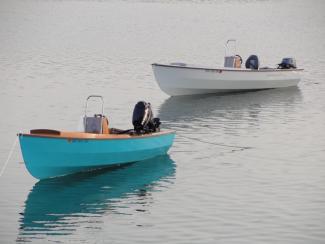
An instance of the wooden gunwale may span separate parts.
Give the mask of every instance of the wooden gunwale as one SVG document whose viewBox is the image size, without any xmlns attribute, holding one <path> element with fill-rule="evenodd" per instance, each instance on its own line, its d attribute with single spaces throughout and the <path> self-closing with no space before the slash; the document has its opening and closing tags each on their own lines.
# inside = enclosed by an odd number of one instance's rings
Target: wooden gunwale
<svg viewBox="0 0 325 244">
<path fill-rule="evenodd" d="M 176 132 L 171 130 L 165 130 L 167 131 L 158 132 L 147 134 L 140 135 L 118 134 L 98 134 L 79 132 L 66 132 L 60 131 L 60 135 L 46 134 L 41 134 L 19 133 L 18 135 L 19 137 L 22 136 L 45 138 L 62 139 L 75 140 L 110 140 L 131 139 L 138 139 L 154 137 L 170 134 L 174 134 Z"/>
</svg>

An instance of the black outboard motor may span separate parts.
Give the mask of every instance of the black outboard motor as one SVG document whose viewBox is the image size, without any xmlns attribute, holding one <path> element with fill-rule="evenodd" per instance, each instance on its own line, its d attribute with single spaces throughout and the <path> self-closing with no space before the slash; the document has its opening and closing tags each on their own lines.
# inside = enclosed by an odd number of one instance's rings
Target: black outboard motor
<svg viewBox="0 0 325 244">
<path fill-rule="evenodd" d="M 134 108 L 132 121 L 134 128 L 134 129 L 137 134 L 142 134 L 154 132 L 158 131 L 161 129 L 159 127 L 161 123 L 159 118 L 153 118 L 153 114 L 150 103 L 147 103 L 143 101 L 141 101 L 136 104 Z"/>
<path fill-rule="evenodd" d="M 246 61 L 245 66 L 248 69 L 258 69 L 259 67 L 259 61 L 258 56 L 254 55 L 250 55 Z"/>
<path fill-rule="evenodd" d="M 278 69 L 295 69 L 297 68 L 296 64 L 296 60 L 293 58 L 283 58 L 281 63 L 279 64 L 278 65 Z"/>
</svg>

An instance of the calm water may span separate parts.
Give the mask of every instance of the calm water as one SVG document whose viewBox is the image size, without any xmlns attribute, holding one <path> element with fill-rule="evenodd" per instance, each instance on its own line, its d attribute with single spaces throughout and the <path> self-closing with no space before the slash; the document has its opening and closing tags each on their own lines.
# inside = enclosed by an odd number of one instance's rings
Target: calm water
<svg viewBox="0 0 325 244">
<path fill-rule="evenodd" d="M 163 119 L 163 127 L 175 129 L 177 133 L 175 143 L 168 156 L 128 165 L 124 167 L 37 182 L 27 173 L 17 145 L 4 174 L 0 178 L 0 243 L 28 242 L 89 243 L 325 243 L 325 80 L 325 1 L 176 1 L 17 1 L 5 0 L 0 2 L 0 110 L 1 114 L 0 167 L 5 163 L 17 132 L 38 128 L 75 129 L 82 114 L 85 98 L 90 94 L 102 94 L 105 98 L 105 108 L 112 127 L 130 128 L 133 105 L 139 100 L 151 101 L 156 115 Z M 154 80 L 150 65 L 154 62 L 174 62 L 178 61 L 208 65 L 222 65 L 224 52 L 223 45 L 228 38 L 238 38 L 238 53 L 245 58 L 252 54 L 258 54 L 263 66 L 273 66 L 286 56 L 295 56 L 299 67 L 305 68 L 304 77 L 298 87 L 219 96 L 213 95 L 171 98 L 161 92 Z"/>
</svg>

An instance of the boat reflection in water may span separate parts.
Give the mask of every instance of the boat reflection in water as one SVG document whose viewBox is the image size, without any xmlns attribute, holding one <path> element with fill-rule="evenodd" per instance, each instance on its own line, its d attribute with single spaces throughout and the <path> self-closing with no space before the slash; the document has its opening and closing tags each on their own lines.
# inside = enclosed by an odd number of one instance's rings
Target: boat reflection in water
<svg viewBox="0 0 325 244">
<path fill-rule="evenodd" d="M 256 122 L 263 117 L 263 112 L 267 111 L 267 116 L 277 116 L 280 114 L 292 114 L 295 110 L 297 106 L 302 100 L 302 94 L 298 87 L 291 87 L 280 89 L 271 89 L 251 92 L 231 93 L 220 95 L 211 94 L 203 95 L 170 97 L 160 107 L 158 116 L 164 119 L 164 127 L 171 129 L 177 129 L 178 133 L 188 126 L 196 125 L 200 128 L 205 121 L 209 125 L 217 123 L 222 127 L 230 123 L 237 123 L 239 124 Z"/>
<path fill-rule="evenodd" d="M 169 156 L 161 156 L 153 159 L 129 164 L 122 167 L 101 170 L 44 180 L 37 182 L 31 191 L 25 203 L 25 209 L 20 220 L 20 229 L 17 241 L 22 242 L 45 238 L 49 235 L 68 235 L 73 233 L 79 223 L 86 223 L 90 225 L 89 217 L 100 217 L 104 214 L 119 214 L 129 210 L 132 213 L 134 206 L 123 204 L 123 201 L 131 198 L 136 210 L 140 207 L 141 212 L 145 212 L 147 207 L 154 201 L 150 193 L 164 189 L 173 183 L 175 171 L 175 163 L 171 160 Z"/>
</svg>

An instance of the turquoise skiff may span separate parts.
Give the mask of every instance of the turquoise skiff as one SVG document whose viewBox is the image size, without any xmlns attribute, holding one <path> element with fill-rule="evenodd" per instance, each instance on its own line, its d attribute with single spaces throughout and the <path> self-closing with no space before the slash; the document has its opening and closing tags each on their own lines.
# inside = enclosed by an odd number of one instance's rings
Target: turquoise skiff
<svg viewBox="0 0 325 244">
<path fill-rule="evenodd" d="M 23 157 L 26 167 L 32 176 L 38 179 L 42 179 L 61 176 L 81 171 L 85 171 L 149 159 L 157 156 L 166 154 L 173 142 L 175 135 L 175 131 L 160 131 L 160 122 L 158 118 L 153 118 L 151 108 L 149 103 L 139 102 L 135 107 L 133 115 L 133 124 L 135 129 L 123 131 L 118 129 L 110 129 L 108 126 L 108 120 L 103 114 L 103 99 L 101 96 L 94 95 L 87 97 L 84 121 L 84 131 L 80 132 L 68 132 L 46 129 L 41 129 L 31 130 L 30 133 L 22 133 L 18 134 Z M 87 116 L 87 103 L 90 98 L 100 98 L 102 102 L 102 113 L 91 116 Z"/>
<path fill-rule="evenodd" d="M 123 135 L 97 134 L 77 132 L 60 132 L 48 130 L 44 130 L 44 132 L 39 132 L 27 134 L 19 134 L 19 140 L 23 157 L 26 167 L 32 176 L 38 179 L 42 179 L 52 177 L 70 174 L 80 171 L 85 171 L 115 165 L 143 160 L 166 154 L 168 150 L 171 146 L 175 135 L 173 131 L 158 132 L 149 134 L 139 135 Z"/>
</svg>

